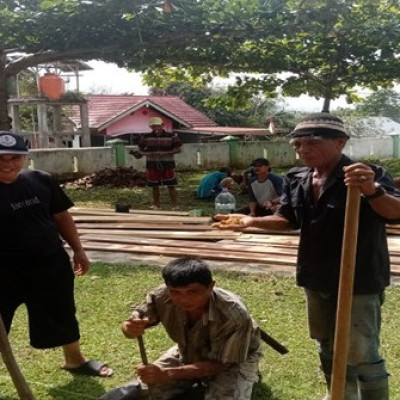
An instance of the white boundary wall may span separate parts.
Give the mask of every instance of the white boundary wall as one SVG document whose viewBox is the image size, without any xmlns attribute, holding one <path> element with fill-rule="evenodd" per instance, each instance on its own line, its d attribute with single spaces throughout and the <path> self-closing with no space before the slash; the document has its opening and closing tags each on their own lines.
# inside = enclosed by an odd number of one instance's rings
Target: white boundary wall
<svg viewBox="0 0 400 400">
<path fill-rule="evenodd" d="M 268 158 L 272 166 L 286 167 L 293 165 L 296 161 L 296 154 L 292 148 L 286 140 L 273 141 L 243 142 L 218 142 L 183 144 L 181 153 L 175 156 L 178 170 L 210 170 L 225 165 L 230 165 L 237 168 L 243 168 L 250 164 L 253 159 L 260 157 Z M 122 165 L 120 152 L 117 156 L 117 148 L 111 147 L 65 148 L 30 150 L 28 165 L 32 168 L 44 170 L 61 179 L 69 179 L 90 174 L 105 168 L 115 168 L 119 165 L 130 167 L 140 170 L 145 170 L 145 157 L 138 160 L 127 152 L 136 146 L 122 147 Z M 399 153 L 399 149 L 394 149 L 394 144 L 399 142 L 390 137 L 351 139 L 347 144 L 344 152 L 354 159 L 367 158 L 390 158 Z"/>
</svg>

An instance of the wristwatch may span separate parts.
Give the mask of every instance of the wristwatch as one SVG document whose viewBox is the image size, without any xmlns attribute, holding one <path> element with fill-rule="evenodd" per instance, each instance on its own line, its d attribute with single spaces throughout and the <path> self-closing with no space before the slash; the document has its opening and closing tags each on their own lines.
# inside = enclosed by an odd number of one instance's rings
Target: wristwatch
<svg viewBox="0 0 400 400">
<path fill-rule="evenodd" d="M 369 201 L 380 197 L 386 194 L 386 191 L 379 183 L 375 183 L 375 192 L 371 193 L 373 194 L 367 195 L 363 194 L 362 196 L 365 200 Z"/>
</svg>

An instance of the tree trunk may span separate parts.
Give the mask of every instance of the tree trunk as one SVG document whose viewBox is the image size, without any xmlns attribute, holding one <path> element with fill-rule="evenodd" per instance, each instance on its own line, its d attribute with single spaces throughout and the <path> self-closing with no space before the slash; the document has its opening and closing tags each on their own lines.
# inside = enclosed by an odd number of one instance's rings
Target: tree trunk
<svg viewBox="0 0 400 400">
<path fill-rule="evenodd" d="M 322 112 L 330 113 L 330 105 L 332 98 L 332 83 L 333 79 L 329 79 L 329 80 L 324 81 L 324 99 Z"/>
<path fill-rule="evenodd" d="M 0 130 L 8 130 L 11 128 L 10 119 L 8 115 L 8 110 L 7 101 L 8 97 L 7 90 L 7 80 L 5 68 L 6 66 L 6 54 L 3 48 L 0 43 Z"/>
<path fill-rule="evenodd" d="M 324 98 L 322 113 L 323 112 L 329 113 L 330 107 L 331 99 L 327 97 Z"/>
</svg>

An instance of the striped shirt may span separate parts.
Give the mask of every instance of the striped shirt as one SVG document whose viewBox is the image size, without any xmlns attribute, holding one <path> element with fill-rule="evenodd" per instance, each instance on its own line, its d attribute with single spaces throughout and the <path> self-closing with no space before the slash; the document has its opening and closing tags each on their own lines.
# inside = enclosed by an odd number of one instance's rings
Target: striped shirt
<svg viewBox="0 0 400 400">
<path fill-rule="evenodd" d="M 164 131 L 160 136 L 152 133 L 145 135 L 141 137 L 138 144 L 141 151 L 147 153 L 153 153 L 171 151 L 175 150 L 181 147 L 181 142 L 177 135 Z M 161 170 L 175 167 L 174 154 L 166 155 L 148 154 L 146 157 L 146 168 L 150 169 Z"/>
</svg>

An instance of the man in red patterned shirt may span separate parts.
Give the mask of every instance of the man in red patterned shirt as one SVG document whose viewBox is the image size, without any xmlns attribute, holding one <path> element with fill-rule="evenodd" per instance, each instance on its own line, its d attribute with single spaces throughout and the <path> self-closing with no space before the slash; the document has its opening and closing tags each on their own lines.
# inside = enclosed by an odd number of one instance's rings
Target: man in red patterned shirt
<svg viewBox="0 0 400 400">
<path fill-rule="evenodd" d="M 164 124 L 162 119 L 158 117 L 154 117 L 149 120 L 148 126 L 153 130 L 150 134 L 142 136 L 139 142 L 139 147 L 141 154 L 146 156 L 146 175 L 148 186 L 152 187 L 153 200 L 154 204 L 152 208 L 158 209 L 161 208 L 160 201 L 160 193 L 159 186 L 163 185 L 167 186 L 173 209 L 178 209 L 177 199 L 177 195 L 175 187 L 177 183 L 175 172 L 175 167 L 174 154 L 181 152 L 181 143 L 177 135 L 164 130 Z"/>
</svg>

